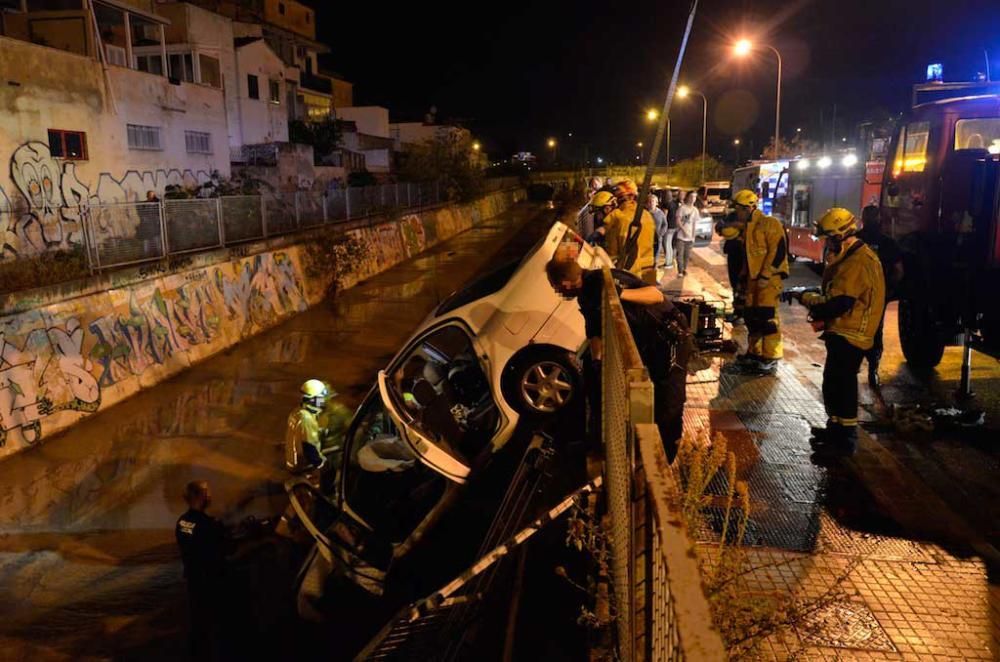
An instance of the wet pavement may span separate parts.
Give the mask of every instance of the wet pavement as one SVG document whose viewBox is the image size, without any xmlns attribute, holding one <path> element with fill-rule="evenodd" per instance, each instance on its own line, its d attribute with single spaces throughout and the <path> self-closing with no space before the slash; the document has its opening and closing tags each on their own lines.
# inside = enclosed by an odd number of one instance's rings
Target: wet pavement
<svg viewBox="0 0 1000 662">
<path fill-rule="evenodd" d="M 781 307 L 786 356 L 776 376 L 756 379 L 719 374 L 719 362 L 690 379 L 685 417 L 688 429 L 704 428 L 723 435 L 737 457 L 740 477 L 748 482 L 752 509 L 747 528 L 747 571 L 740 579 L 742 589 L 761 604 L 793 604 L 804 608 L 804 616 L 776 630 L 754 653 L 763 659 L 1000 659 L 1000 591 L 995 570 L 1000 567 L 1000 511 L 997 484 L 1000 368 L 995 360 L 977 354 L 974 358 L 974 385 L 980 397 L 975 405 L 987 411 L 986 427 L 976 431 L 952 431 L 922 438 L 898 432 L 880 416 L 869 388 L 862 386 L 864 431 L 858 451 L 850 460 L 822 461 L 810 453 L 809 426 L 826 422 L 820 392 L 825 349 L 807 323 L 803 306 Z M 942 364 L 929 376 L 909 372 L 899 350 L 893 303 L 886 318 L 886 353 L 880 370 L 889 403 L 947 403 L 959 379 L 960 349 L 949 349 Z M 723 258 L 716 244 L 695 249 L 694 266 L 683 281 L 667 274 L 662 284 L 669 290 L 702 294 L 709 299 L 730 299 Z M 705 558 L 712 558 L 723 509 L 712 505 L 706 511 L 708 524 L 698 535 Z M 820 278 L 806 264 L 794 263 L 788 285 L 817 285 Z M 708 487 L 711 496 L 726 494 L 723 477 Z"/>
<path fill-rule="evenodd" d="M 522 255 L 550 226 L 554 211 L 538 204 L 523 204 L 290 320 L 96 416 L 30 450 L 0 463 L 0 585 L 5 598 L 0 606 L 0 648 L 3 659 L 177 659 L 186 653 L 186 596 L 172 528 L 184 507 L 180 496 L 187 481 L 204 478 L 212 484 L 213 513 L 233 525 L 248 516 L 271 517 L 284 511 L 283 436 L 286 416 L 297 401 L 299 384 L 316 376 L 334 383 L 348 406 L 356 406 L 388 360 L 438 302 L 478 272 Z"/>
</svg>

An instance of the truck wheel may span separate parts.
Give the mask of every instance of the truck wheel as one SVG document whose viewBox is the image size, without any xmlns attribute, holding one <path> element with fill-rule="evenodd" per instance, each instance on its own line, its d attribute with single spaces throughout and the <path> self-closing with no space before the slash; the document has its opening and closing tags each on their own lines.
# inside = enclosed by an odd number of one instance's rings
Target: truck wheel
<svg viewBox="0 0 1000 662">
<path fill-rule="evenodd" d="M 560 411 L 576 398 L 581 388 L 581 371 L 575 356 L 568 352 L 555 348 L 527 352 L 513 359 L 506 368 L 502 384 L 504 396 L 510 406 L 522 415 L 547 416 Z"/>
<path fill-rule="evenodd" d="M 900 341 L 905 358 L 910 366 L 919 371 L 929 371 L 938 365 L 943 357 L 945 342 L 935 330 L 934 320 L 931 308 L 925 301 L 904 297 L 899 300 L 898 321 Z"/>
</svg>

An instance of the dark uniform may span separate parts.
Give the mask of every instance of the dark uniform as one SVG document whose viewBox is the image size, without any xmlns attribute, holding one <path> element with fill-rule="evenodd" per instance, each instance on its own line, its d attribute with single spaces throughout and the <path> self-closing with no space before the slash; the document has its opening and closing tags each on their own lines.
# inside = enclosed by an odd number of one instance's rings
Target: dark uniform
<svg viewBox="0 0 1000 662">
<path fill-rule="evenodd" d="M 896 266 L 902 261 L 902 253 L 896 241 L 881 232 L 877 224 L 873 225 L 869 224 L 859 233 L 859 237 L 876 253 L 881 264 L 885 282 L 885 300 L 886 304 L 898 297 L 897 289 L 898 284 L 895 279 Z M 868 362 L 869 384 L 874 387 L 879 385 L 878 369 L 884 349 L 883 337 L 884 319 L 883 314 L 883 323 L 879 325 L 873 340 L 873 347 L 864 355 Z"/>
<path fill-rule="evenodd" d="M 639 352 L 654 384 L 654 417 L 668 455 L 672 460 L 682 433 L 682 417 L 686 394 L 687 364 L 694 346 L 692 337 L 684 317 L 665 297 L 663 303 L 650 306 L 626 302 L 621 302 Z M 584 271 L 582 289 L 577 299 L 585 320 L 587 338 L 601 337 L 603 278 L 601 270 Z M 613 269 L 612 275 L 619 294 L 622 290 L 649 287 L 647 283 L 629 272 Z"/>
<path fill-rule="evenodd" d="M 176 521 L 175 536 L 180 550 L 189 592 L 191 624 L 191 647 L 193 656 L 200 659 L 211 659 L 219 654 L 221 611 L 220 604 L 224 595 L 224 570 L 226 547 L 225 529 L 221 521 L 197 510 L 189 509 Z"/>
</svg>

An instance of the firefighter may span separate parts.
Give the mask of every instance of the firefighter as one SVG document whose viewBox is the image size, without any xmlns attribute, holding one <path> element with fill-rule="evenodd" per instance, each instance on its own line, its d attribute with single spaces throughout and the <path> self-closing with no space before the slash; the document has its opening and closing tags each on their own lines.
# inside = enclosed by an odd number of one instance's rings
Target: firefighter
<svg viewBox="0 0 1000 662">
<path fill-rule="evenodd" d="M 858 219 L 848 209 L 832 208 L 817 222 L 815 235 L 825 237 L 828 256 L 823 275 L 821 292 L 804 292 L 799 301 L 809 308 L 809 318 L 815 330 L 822 332 L 821 338 L 827 345 L 827 357 L 824 369 L 822 391 L 828 419 L 826 428 L 813 428 L 814 442 L 824 450 L 849 454 L 855 450 L 857 441 L 858 373 L 865 354 L 872 348 L 885 309 L 885 282 L 879 257 L 858 236 L 860 229 Z"/>
<path fill-rule="evenodd" d="M 613 194 L 607 191 L 600 190 L 594 194 L 587 207 L 583 210 L 578 218 L 578 230 L 582 237 L 587 241 L 594 244 L 602 244 L 605 238 L 603 229 L 607 217 L 615 208 L 616 202 Z"/>
<path fill-rule="evenodd" d="M 728 214 L 717 223 L 715 230 L 724 240 L 723 252 L 726 256 L 727 266 L 727 275 L 733 294 L 733 313 L 730 321 L 742 323 L 745 298 L 741 276 L 745 255 L 743 236 L 745 224 L 738 221 L 735 211 Z"/>
<path fill-rule="evenodd" d="M 630 179 L 623 179 L 614 186 L 614 195 L 617 200 L 617 208 L 606 217 L 604 229 L 597 231 L 605 234 L 607 252 L 612 259 L 623 268 L 626 259 L 627 241 L 636 211 L 638 192 L 636 184 Z M 634 262 L 627 270 L 640 278 L 647 284 L 657 284 L 654 257 L 655 222 L 648 210 L 642 209 Z"/>
<path fill-rule="evenodd" d="M 330 456 L 336 461 L 342 449 L 343 437 L 352 415 L 345 406 L 335 400 L 337 393 L 326 383 L 317 379 L 309 379 L 301 385 L 301 403 L 288 417 L 285 442 L 286 466 L 290 471 L 300 471 L 323 468 Z"/>
<path fill-rule="evenodd" d="M 784 279 L 788 277 L 789 271 L 785 231 L 781 222 L 757 209 L 758 197 L 753 191 L 745 189 L 736 193 L 733 198 L 737 224 L 743 224 L 743 246 L 745 255 L 740 274 L 740 283 L 745 299 L 744 316 L 749 338 L 749 347 L 747 353 L 738 357 L 735 363 L 726 366 L 726 371 L 754 375 L 769 375 L 775 373 L 783 352 L 778 307 Z"/>
</svg>

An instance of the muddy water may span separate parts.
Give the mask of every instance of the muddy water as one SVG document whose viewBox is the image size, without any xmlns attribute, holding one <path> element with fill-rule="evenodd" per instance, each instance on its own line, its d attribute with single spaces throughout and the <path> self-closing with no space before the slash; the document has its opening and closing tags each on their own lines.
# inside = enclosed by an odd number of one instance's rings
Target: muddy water
<svg viewBox="0 0 1000 662">
<path fill-rule="evenodd" d="M 523 205 L 284 323 L 278 327 L 86 421 L 43 445 L 0 463 L 0 595 L 0 657 L 7 659 L 69 659 L 122 657 L 142 649 L 144 657 L 173 658 L 184 653 L 183 582 L 173 536 L 174 521 L 185 508 L 179 495 L 187 481 L 207 478 L 213 488 L 213 512 L 233 524 L 248 515 L 270 516 L 284 509 L 282 441 L 286 415 L 296 404 L 299 383 L 310 377 L 324 378 L 336 386 L 349 406 L 357 405 L 381 368 L 438 301 L 482 269 L 521 254 L 548 228 L 554 212 L 535 205 Z"/>
</svg>

